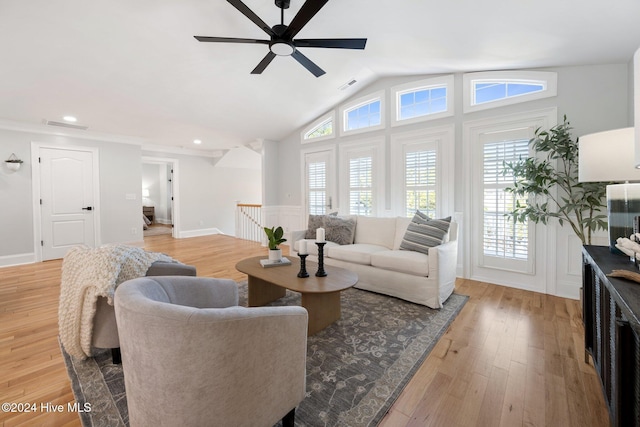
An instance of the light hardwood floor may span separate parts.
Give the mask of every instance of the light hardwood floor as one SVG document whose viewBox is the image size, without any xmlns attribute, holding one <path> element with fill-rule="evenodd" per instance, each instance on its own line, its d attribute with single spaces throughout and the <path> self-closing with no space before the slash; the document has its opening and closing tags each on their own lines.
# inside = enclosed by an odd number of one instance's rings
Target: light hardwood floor
<svg viewBox="0 0 640 427">
<path fill-rule="evenodd" d="M 385 427 L 414 426 L 609 426 L 609 420 L 601 389 L 593 367 L 584 363 L 583 334 L 579 302 L 480 282 L 458 279 L 455 292 L 471 296 L 469 301 L 433 350 L 380 425 Z M 47 412 L 40 405 L 66 405 L 74 400 L 57 341 L 57 317 L 61 260 L 0 269 L 0 402 L 36 404 L 36 412 L 14 413 L 0 412 L 0 423 L 6 427 L 19 425 L 80 426 L 78 414 L 66 412 Z M 187 239 L 173 239 L 169 236 L 153 236 L 145 240 L 146 249 L 163 252 L 197 268 L 199 276 L 225 277 L 240 281 L 247 277 L 235 270 L 235 263 L 245 257 L 265 254 L 265 249 L 258 244 L 225 236 L 217 235 Z"/>
</svg>

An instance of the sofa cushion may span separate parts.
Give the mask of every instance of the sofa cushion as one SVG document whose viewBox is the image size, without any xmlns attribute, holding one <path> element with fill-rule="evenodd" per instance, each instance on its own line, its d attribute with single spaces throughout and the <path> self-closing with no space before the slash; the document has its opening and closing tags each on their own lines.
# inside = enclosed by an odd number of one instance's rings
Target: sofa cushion
<svg viewBox="0 0 640 427">
<path fill-rule="evenodd" d="M 371 256 L 375 253 L 390 250 L 385 247 L 377 245 L 365 244 L 354 244 L 352 245 L 347 245 L 331 247 L 329 252 L 328 257 L 333 259 L 360 264 L 367 265 L 371 265 Z"/>
<path fill-rule="evenodd" d="M 376 217 L 358 216 L 354 242 L 358 244 L 360 243 L 365 244 L 376 245 L 386 247 L 388 250 L 393 248 L 396 230 L 396 217 Z"/>
<path fill-rule="evenodd" d="M 305 239 L 316 239 L 316 232 L 317 228 L 323 228 L 326 215 L 314 215 L 310 214 L 308 220 L 308 225 L 305 236 Z"/>
<path fill-rule="evenodd" d="M 371 265 L 378 268 L 410 274 L 425 277 L 429 275 L 429 268 L 428 255 L 420 252 L 401 250 L 380 251 L 371 255 Z"/>
<path fill-rule="evenodd" d="M 408 227 L 400 247 L 401 250 L 410 250 L 428 254 L 429 248 L 442 244 L 448 232 L 451 220 L 451 217 L 440 219 L 430 219 L 420 211 L 417 211 Z"/>
<path fill-rule="evenodd" d="M 396 217 L 396 228 L 395 233 L 394 244 L 392 248 L 394 250 L 399 250 L 403 239 L 409 224 L 411 223 L 412 218 L 406 217 Z"/>
</svg>

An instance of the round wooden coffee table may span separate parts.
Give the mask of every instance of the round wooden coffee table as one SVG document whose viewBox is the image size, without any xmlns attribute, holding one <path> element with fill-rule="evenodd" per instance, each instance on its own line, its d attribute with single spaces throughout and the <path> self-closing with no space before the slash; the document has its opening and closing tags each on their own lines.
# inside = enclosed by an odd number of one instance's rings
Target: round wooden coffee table
<svg viewBox="0 0 640 427">
<path fill-rule="evenodd" d="M 308 330 L 308 335 L 312 335 L 323 329 L 341 317 L 340 292 L 355 285 L 359 279 L 356 273 L 345 269 L 325 265 L 326 277 L 316 277 L 317 264 L 312 262 L 306 262 L 306 268 L 309 274 L 308 278 L 297 278 L 300 267 L 299 258 L 294 256 L 286 257 L 291 261 L 291 265 L 265 268 L 261 266 L 260 260 L 266 257 L 258 256 L 239 261 L 236 265 L 237 270 L 248 275 L 248 306 L 262 306 L 283 297 L 288 289 L 301 294 L 301 304 L 308 312 L 309 317 Z"/>
</svg>

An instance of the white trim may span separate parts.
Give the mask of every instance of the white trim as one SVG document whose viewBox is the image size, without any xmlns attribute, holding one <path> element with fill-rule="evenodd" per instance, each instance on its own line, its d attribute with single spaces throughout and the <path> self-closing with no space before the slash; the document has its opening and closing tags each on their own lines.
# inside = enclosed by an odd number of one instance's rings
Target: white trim
<svg viewBox="0 0 640 427">
<path fill-rule="evenodd" d="M 64 146 L 35 142 L 31 142 L 32 186 L 32 198 L 34 241 L 34 250 L 37 262 L 42 261 L 42 247 L 40 243 L 42 240 L 42 236 L 40 200 L 41 193 L 40 182 L 41 177 L 39 164 L 40 150 L 44 148 L 59 150 L 78 151 L 92 152 L 94 211 L 93 210 L 95 247 L 101 246 L 101 223 L 100 214 L 101 210 L 100 203 L 101 197 L 99 176 L 99 149 L 94 147 L 73 146 Z"/>
<path fill-rule="evenodd" d="M 209 228 L 207 229 L 201 229 L 184 231 L 180 233 L 178 238 L 187 238 L 205 236 L 209 235 L 226 234 L 217 228 Z"/>
<path fill-rule="evenodd" d="M 492 71 L 488 72 L 467 73 L 463 75 L 463 112 L 467 113 L 500 107 L 545 98 L 557 96 L 557 72 L 529 71 Z M 474 96 L 472 83 L 477 80 L 502 82 L 509 81 L 536 82 L 545 82 L 545 89 L 537 92 L 510 97 L 495 101 L 478 104 L 473 103 Z"/>
<path fill-rule="evenodd" d="M 346 215 L 350 214 L 349 209 L 349 167 L 348 162 L 350 153 L 373 151 L 372 166 L 372 195 L 373 199 L 371 216 L 380 216 L 384 215 L 386 205 L 385 200 L 385 140 L 384 136 L 379 136 L 346 143 L 339 147 L 339 182 L 338 186 L 339 192 L 340 208 L 339 212 Z"/>
<path fill-rule="evenodd" d="M 32 252 L 32 253 L 17 254 L 2 256 L 0 258 L 0 268 L 35 263 L 36 261 L 36 254 Z"/>
<path fill-rule="evenodd" d="M 180 228 L 180 220 L 181 216 L 180 203 L 180 187 L 179 160 L 174 158 L 165 158 L 149 156 L 142 156 L 141 163 L 161 164 L 163 165 L 170 164 L 173 170 L 172 189 L 172 195 L 173 199 L 172 208 L 172 220 L 173 224 L 172 233 L 172 237 L 177 238 L 181 235 Z M 141 199 L 141 210 L 142 208 L 142 196 Z"/>
<path fill-rule="evenodd" d="M 361 97 L 344 104 L 339 108 L 340 136 L 352 135 L 384 129 L 386 126 L 385 121 L 386 111 L 385 90 L 380 90 Z M 346 130 L 347 121 L 346 118 L 346 113 L 351 110 L 377 101 L 378 99 L 380 102 L 380 124 L 378 125 L 350 130 Z"/>
<path fill-rule="evenodd" d="M 302 144 L 306 144 L 313 143 L 330 139 L 335 138 L 337 132 L 338 124 L 336 118 L 335 110 L 332 110 L 331 112 L 322 116 L 307 127 L 303 129 L 300 135 Z M 332 122 L 332 130 L 331 134 L 312 138 L 305 138 L 305 135 L 323 124 L 324 124 L 330 121 Z"/>
<path fill-rule="evenodd" d="M 455 126 L 453 124 L 444 126 L 425 128 L 418 130 L 391 134 L 390 163 L 390 178 L 391 188 L 395 190 L 391 193 L 393 214 L 397 216 L 405 216 L 405 198 L 403 192 L 398 190 L 404 187 L 404 158 L 403 154 L 405 146 L 430 143 L 435 145 L 437 150 L 437 208 L 437 216 L 442 217 L 453 215 L 454 211 L 455 171 L 455 159 L 453 155 L 455 140 Z"/>
<path fill-rule="evenodd" d="M 184 155 L 203 157 L 216 158 L 223 157 L 226 152 L 222 150 L 218 150 L 208 151 L 192 149 L 170 146 L 147 144 L 146 143 L 142 145 L 142 151 L 155 152 Z"/>
<path fill-rule="evenodd" d="M 392 102 L 394 107 L 391 116 L 391 127 L 433 120 L 445 117 L 453 116 L 455 112 L 454 97 L 454 75 L 448 75 L 446 76 L 436 77 L 412 82 L 392 87 L 391 90 Z M 447 107 L 444 112 L 429 114 L 401 120 L 399 119 L 400 107 L 400 96 L 405 93 L 440 87 L 446 87 L 446 103 Z"/>
</svg>

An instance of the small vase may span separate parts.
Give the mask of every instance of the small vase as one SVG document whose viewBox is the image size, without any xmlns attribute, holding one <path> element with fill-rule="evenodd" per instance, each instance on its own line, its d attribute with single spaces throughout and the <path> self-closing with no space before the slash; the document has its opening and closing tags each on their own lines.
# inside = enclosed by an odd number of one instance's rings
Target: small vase
<svg viewBox="0 0 640 427">
<path fill-rule="evenodd" d="M 269 253 L 269 261 L 280 261 L 282 258 L 282 251 L 283 250 L 279 249 L 272 250 L 270 248 Z"/>
</svg>

